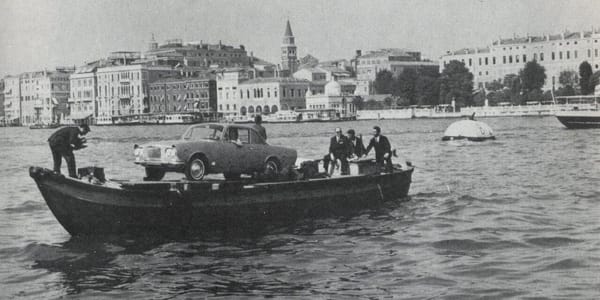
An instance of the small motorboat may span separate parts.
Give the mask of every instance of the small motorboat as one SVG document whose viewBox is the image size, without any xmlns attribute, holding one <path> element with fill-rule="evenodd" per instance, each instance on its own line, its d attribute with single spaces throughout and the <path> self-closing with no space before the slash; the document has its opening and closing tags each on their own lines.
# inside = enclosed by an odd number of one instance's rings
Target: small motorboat
<svg viewBox="0 0 600 300">
<path fill-rule="evenodd" d="M 556 116 L 559 121 L 569 129 L 577 129 L 596 128 L 600 128 L 600 110 L 572 110 L 570 111 L 563 111 L 557 112 L 555 116 Z"/>
<path fill-rule="evenodd" d="M 243 178 L 239 180 L 207 179 L 200 181 L 177 180 L 173 181 L 121 181 L 85 176 L 88 180 L 70 178 L 41 167 L 31 167 L 29 171 L 51 211 L 62 226 L 72 235 L 95 235 L 157 233 L 177 234 L 198 232 L 233 231 L 250 228 L 261 229 L 276 225 L 287 225 L 301 218 L 343 214 L 376 207 L 388 201 L 400 201 L 407 197 L 414 168 L 409 166 L 405 169 L 395 164 L 393 170 L 385 173 L 373 172 L 374 160 L 355 162 L 359 174 L 328 177 L 318 172 L 317 161 L 297 178 L 266 182 Z M 91 170 L 88 174 L 97 173 Z"/>
<path fill-rule="evenodd" d="M 475 121 L 472 116 L 470 120 L 462 120 L 452 123 L 446 130 L 442 139 L 444 141 L 465 139 L 471 141 L 483 141 L 492 139 L 496 139 L 495 138 L 493 131 L 487 124 L 479 121 Z"/>
</svg>

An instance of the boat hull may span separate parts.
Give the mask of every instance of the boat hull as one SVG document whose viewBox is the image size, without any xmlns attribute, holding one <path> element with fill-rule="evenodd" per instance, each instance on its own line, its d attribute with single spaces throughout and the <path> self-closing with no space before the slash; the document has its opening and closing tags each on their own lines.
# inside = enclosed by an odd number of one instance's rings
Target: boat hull
<svg viewBox="0 0 600 300">
<path fill-rule="evenodd" d="M 581 112 L 577 113 L 569 113 L 571 114 L 564 113 L 556 115 L 557 119 L 565 126 L 570 129 L 600 128 L 600 112 Z"/>
<path fill-rule="evenodd" d="M 269 183 L 225 182 L 205 182 L 197 183 L 185 181 L 169 182 L 144 182 L 115 185 L 95 185 L 79 180 L 71 179 L 42 168 L 31 167 L 30 172 L 47 204 L 58 221 L 72 235 L 95 235 L 148 233 L 152 234 L 165 233 L 170 235 L 222 231 L 233 232 L 237 231 L 260 230 L 274 226 L 288 225 L 302 218 L 347 214 L 370 208 L 375 208 L 387 201 L 400 201 L 406 197 L 410 186 L 413 169 L 377 175 L 346 176 L 337 178 Z"/>
</svg>

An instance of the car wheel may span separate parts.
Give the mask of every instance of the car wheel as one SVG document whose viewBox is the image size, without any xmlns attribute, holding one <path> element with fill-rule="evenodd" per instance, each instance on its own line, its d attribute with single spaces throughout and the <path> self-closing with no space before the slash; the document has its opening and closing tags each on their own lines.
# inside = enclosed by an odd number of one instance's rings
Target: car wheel
<svg viewBox="0 0 600 300">
<path fill-rule="evenodd" d="M 239 180 L 241 176 L 241 174 L 237 173 L 223 173 L 224 178 L 227 180 Z"/>
<path fill-rule="evenodd" d="M 276 179 L 280 172 L 280 167 L 278 162 L 276 158 L 271 158 L 267 160 L 265 164 L 263 173 L 267 179 Z"/>
<path fill-rule="evenodd" d="M 146 167 L 145 170 L 146 176 L 144 179 L 144 180 L 149 181 L 160 181 L 164 177 L 166 172 L 160 168 Z"/>
<path fill-rule="evenodd" d="M 203 179 L 203 178 L 207 173 L 207 165 L 205 161 L 202 157 L 198 156 L 193 156 L 190 160 L 186 165 L 185 170 L 185 174 L 187 179 L 189 180 L 198 181 Z"/>
</svg>

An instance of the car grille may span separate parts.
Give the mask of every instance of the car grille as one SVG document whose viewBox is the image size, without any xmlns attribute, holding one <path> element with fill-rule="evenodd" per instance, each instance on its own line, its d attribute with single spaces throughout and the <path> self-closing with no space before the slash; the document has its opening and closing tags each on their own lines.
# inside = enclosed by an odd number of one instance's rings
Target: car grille
<svg viewBox="0 0 600 300">
<path fill-rule="evenodd" d="M 144 149 L 144 156 L 148 158 L 161 158 L 161 148 L 155 147 L 147 147 L 145 148 Z"/>
</svg>

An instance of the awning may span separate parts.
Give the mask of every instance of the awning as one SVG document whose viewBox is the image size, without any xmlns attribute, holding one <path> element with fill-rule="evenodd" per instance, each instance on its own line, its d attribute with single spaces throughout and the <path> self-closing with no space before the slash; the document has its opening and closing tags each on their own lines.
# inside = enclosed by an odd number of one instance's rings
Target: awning
<svg viewBox="0 0 600 300">
<path fill-rule="evenodd" d="M 84 113 L 75 113 L 70 115 L 69 118 L 72 120 L 83 120 L 88 118 L 92 116 L 92 113 L 86 112 Z"/>
</svg>

